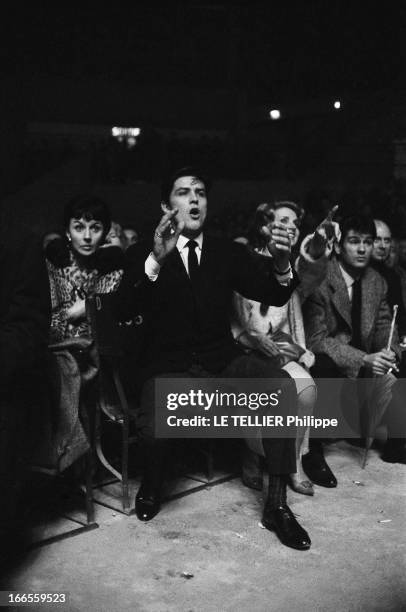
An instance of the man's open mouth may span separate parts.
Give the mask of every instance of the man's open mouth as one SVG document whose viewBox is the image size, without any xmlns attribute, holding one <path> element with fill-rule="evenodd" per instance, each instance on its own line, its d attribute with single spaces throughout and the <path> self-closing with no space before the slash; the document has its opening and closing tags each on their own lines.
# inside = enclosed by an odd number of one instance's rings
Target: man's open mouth
<svg viewBox="0 0 406 612">
<path fill-rule="evenodd" d="M 198 208 L 192 208 L 189 212 L 190 215 L 192 219 L 197 220 L 200 216 L 200 212 Z"/>
</svg>

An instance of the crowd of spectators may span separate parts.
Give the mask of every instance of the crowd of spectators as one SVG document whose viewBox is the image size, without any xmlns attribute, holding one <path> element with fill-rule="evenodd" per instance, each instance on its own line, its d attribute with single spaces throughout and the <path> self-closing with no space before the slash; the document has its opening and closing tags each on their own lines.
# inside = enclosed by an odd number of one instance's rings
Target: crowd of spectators
<svg viewBox="0 0 406 612">
<path fill-rule="evenodd" d="M 163 187 L 161 207 L 163 214 L 154 234 L 154 249 L 151 254 L 151 236 L 147 236 L 148 259 L 139 259 L 144 247 L 136 228 L 120 223 L 102 200 L 93 196 L 76 196 L 65 208 L 62 231 L 50 231 L 43 239 L 44 256 L 20 259 L 31 270 L 29 280 L 20 264 L 10 285 L 10 301 L 4 304 L 5 342 L 22 354 L 29 350 L 23 371 L 16 360 L 1 389 L 5 420 L 1 435 L 26 439 L 25 423 L 13 419 L 15 377 L 36 371 L 39 354 L 45 355 L 47 341 L 53 358 L 51 389 L 59 407 L 50 419 L 64 418 L 67 413 L 77 417 L 83 390 L 97 376 L 98 364 L 88 320 L 87 301 L 96 295 L 118 294 L 117 303 L 124 297 L 126 315 L 120 318 L 127 321 L 135 302 L 133 291 L 149 279 L 148 289 L 136 296 L 143 303 L 154 295 L 152 288 L 167 256 L 167 245 L 175 246 L 188 223 L 197 237 L 205 234 L 222 253 L 217 265 L 228 261 L 223 244 L 229 244 L 232 266 L 239 262 L 229 279 L 237 280 L 235 289 L 249 287 L 238 309 L 245 314 L 237 324 L 234 341 L 228 328 L 230 347 L 238 345 L 243 354 L 253 356 L 251 375 L 259 363 L 261 372 L 283 371 L 297 382 L 299 414 L 312 414 L 316 402 L 315 385 L 327 363 L 329 375 L 352 379 L 363 378 L 365 370 L 382 382 L 382 390 L 374 395 L 380 400 L 380 414 L 395 412 L 383 460 L 406 464 L 405 439 L 393 443 L 393 422 L 400 432 L 403 425 L 393 404 L 402 400 L 394 374 L 406 372 L 402 351 L 406 346 L 406 213 L 404 207 L 404 184 L 399 182 L 384 190 L 342 194 L 339 203 L 323 191 L 309 193 L 302 206 L 288 199 L 236 207 L 230 204 L 205 224 L 207 203 L 206 184 L 200 174 L 185 173 Z M 286 482 L 281 476 L 289 475 L 292 489 L 305 495 L 314 495 L 313 483 L 331 488 L 338 484 L 325 460 L 321 444 L 309 441 L 308 431 L 302 431 L 296 442 L 294 461 L 286 462 L 281 473 L 270 472 L 270 493 L 264 513 L 264 525 L 275 529 L 284 545 L 307 549 L 311 541 L 286 506 Z M 191 298 L 189 289 L 176 300 L 170 284 L 178 279 L 175 267 L 173 279 L 165 280 L 175 262 L 173 258 L 163 266 L 162 278 L 151 306 L 156 318 L 146 311 L 153 350 L 153 363 L 162 365 L 167 351 L 170 366 L 185 351 L 204 346 L 205 338 L 195 339 L 205 316 L 220 317 L 223 325 L 225 313 L 202 309 L 197 329 L 189 338 L 188 320 L 179 317 L 170 340 L 165 340 L 163 310 L 170 298 L 174 316 L 179 316 L 179 308 Z M 137 496 L 137 515 L 140 520 L 151 520 L 161 509 L 156 464 L 163 460 L 163 451 L 147 435 L 144 468 L 154 484 L 144 483 Z M 59 469 L 65 469 L 87 449 L 86 436 L 75 428 L 74 439 L 60 441 L 51 448 Z M 273 270 L 274 293 L 279 295 L 273 306 L 268 293 L 243 270 L 245 265 L 256 275 L 254 263 L 259 253 L 264 262 L 259 266 L 261 283 L 264 270 Z M 193 286 L 198 276 L 199 258 L 193 259 L 190 242 L 202 252 L 202 245 L 191 239 L 182 248 L 189 248 L 189 255 L 180 255 Z M 17 482 L 24 471 L 23 460 L 15 455 L 9 440 L 7 463 L 12 465 Z M 341 319 L 331 308 L 331 282 L 342 288 Z M 27 307 L 17 304 L 11 296 L 27 283 Z M 396 303 L 400 309 L 397 324 L 399 335 L 390 331 L 391 312 Z M 260 489 L 263 475 L 245 476 L 245 484 Z M 216 299 L 230 288 L 227 268 L 219 294 L 207 296 Z M 2 477 L 17 500 L 20 491 L 10 484 L 10 470 Z M 42 336 L 30 331 L 36 315 L 42 326 Z M 295 269 L 301 282 L 297 292 L 287 291 L 290 281 L 296 282 Z M 223 366 L 203 365 L 204 374 L 221 372 Z M 267 328 L 254 329 L 252 316 L 257 308 L 259 324 Z M 269 463 L 272 453 L 263 440 L 262 452 Z M 356 294 L 356 281 L 363 281 L 363 296 Z M 192 299 L 190 317 L 194 321 L 198 307 Z M 287 255 L 282 257 L 272 245 L 274 240 Z M 22 403 L 30 413 L 29 398 L 23 394 Z M 6 512 L 6 522 L 15 509 L 12 502 Z M 207 334 L 217 325 L 217 317 L 210 323 Z M 32 288 L 37 279 L 41 297 Z M 175 350 L 180 338 L 185 340 L 180 350 Z M 35 347 L 26 343 L 32 333 Z M 48 273 L 48 291 L 44 275 L 45 265 Z M 361 319 L 369 307 L 368 322 Z M 76 376 L 75 393 L 69 388 Z M 46 334 L 44 323 L 48 318 L 50 327 Z M 167 282 L 171 292 L 162 294 Z M 365 326 L 372 326 L 365 337 Z"/>
</svg>

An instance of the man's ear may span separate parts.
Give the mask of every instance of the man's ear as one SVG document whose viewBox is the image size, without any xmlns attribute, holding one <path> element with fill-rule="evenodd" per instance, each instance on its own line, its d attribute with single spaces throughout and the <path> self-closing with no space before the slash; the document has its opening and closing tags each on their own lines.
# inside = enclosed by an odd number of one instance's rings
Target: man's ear
<svg viewBox="0 0 406 612">
<path fill-rule="evenodd" d="M 171 208 L 165 201 L 161 201 L 161 208 L 164 213 L 170 212 Z"/>
<path fill-rule="evenodd" d="M 334 244 L 334 251 L 337 256 L 339 256 L 341 253 L 341 246 L 339 242 L 335 241 Z"/>
</svg>

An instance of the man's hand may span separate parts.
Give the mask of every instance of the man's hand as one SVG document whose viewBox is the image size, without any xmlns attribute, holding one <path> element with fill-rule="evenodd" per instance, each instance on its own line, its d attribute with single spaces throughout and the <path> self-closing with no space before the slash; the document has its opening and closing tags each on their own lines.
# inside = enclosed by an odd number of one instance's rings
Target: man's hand
<svg viewBox="0 0 406 612">
<path fill-rule="evenodd" d="M 271 230 L 266 226 L 262 226 L 261 231 L 268 241 L 268 251 L 272 256 L 276 267 L 279 272 L 284 272 L 289 268 L 290 264 L 291 245 L 288 232 L 285 226 L 278 223 L 274 223 Z"/>
<path fill-rule="evenodd" d="M 154 233 L 153 254 L 156 260 L 161 265 L 167 256 L 175 247 L 179 237 L 184 227 L 184 222 L 180 221 L 177 221 L 176 216 L 178 211 L 177 209 L 173 209 L 163 215 Z"/>
<path fill-rule="evenodd" d="M 399 371 L 396 365 L 396 354 L 391 350 L 383 349 L 380 351 L 375 353 L 364 355 L 364 366 L 371 370 L 374 375 L 381 376 L 387 374 L 389 370 Z"/>
</svg>

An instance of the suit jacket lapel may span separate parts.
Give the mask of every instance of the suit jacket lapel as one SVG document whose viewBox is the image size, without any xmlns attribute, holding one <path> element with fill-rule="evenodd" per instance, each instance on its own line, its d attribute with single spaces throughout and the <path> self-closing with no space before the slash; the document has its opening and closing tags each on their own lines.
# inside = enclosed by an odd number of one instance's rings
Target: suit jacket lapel
<svg viewBox="0 0 406 612">
<path fill-rule="evenodd" d="M 179 248 L 175 248 L 170 255 L 170 262 L 171 268 L 173 273 L 182 278 L 182 280 L 187 281 L 190 283 L 190 279 L 187 272 L 178 249 Z"/>
<path fill-rule="evenodd" d="M 332 302 L 337 311 L 347 323 L 351 329 L 352 328 L 351 321 L 351 306 L 346 285 L 337 261 L 332 259 L 328 279 L 333 292 L 332 293 Z"/>
<path fill-rule="evenodd" d="M 201 259 L 199 267 L 198 279 L 199 287 L 201 286 L 201 283 L 210 279 L 210 275 L 214 273 L 216 267 L 215 262 L 216 253 L 215 252 L 210 237 L 204 236 L 203 239 L 202 248 Z"/>
<path fill-rule="evenodd" d="M 365 346 L 376 319 L 376 315 L 379 309 L 381 298 L 381 294 L 376 289 L 374 279 L 370 269 L 368 268 L 364 274 L 361 283 L 362 297 L 361 320 L 361 337 Z"/>
</svg>

